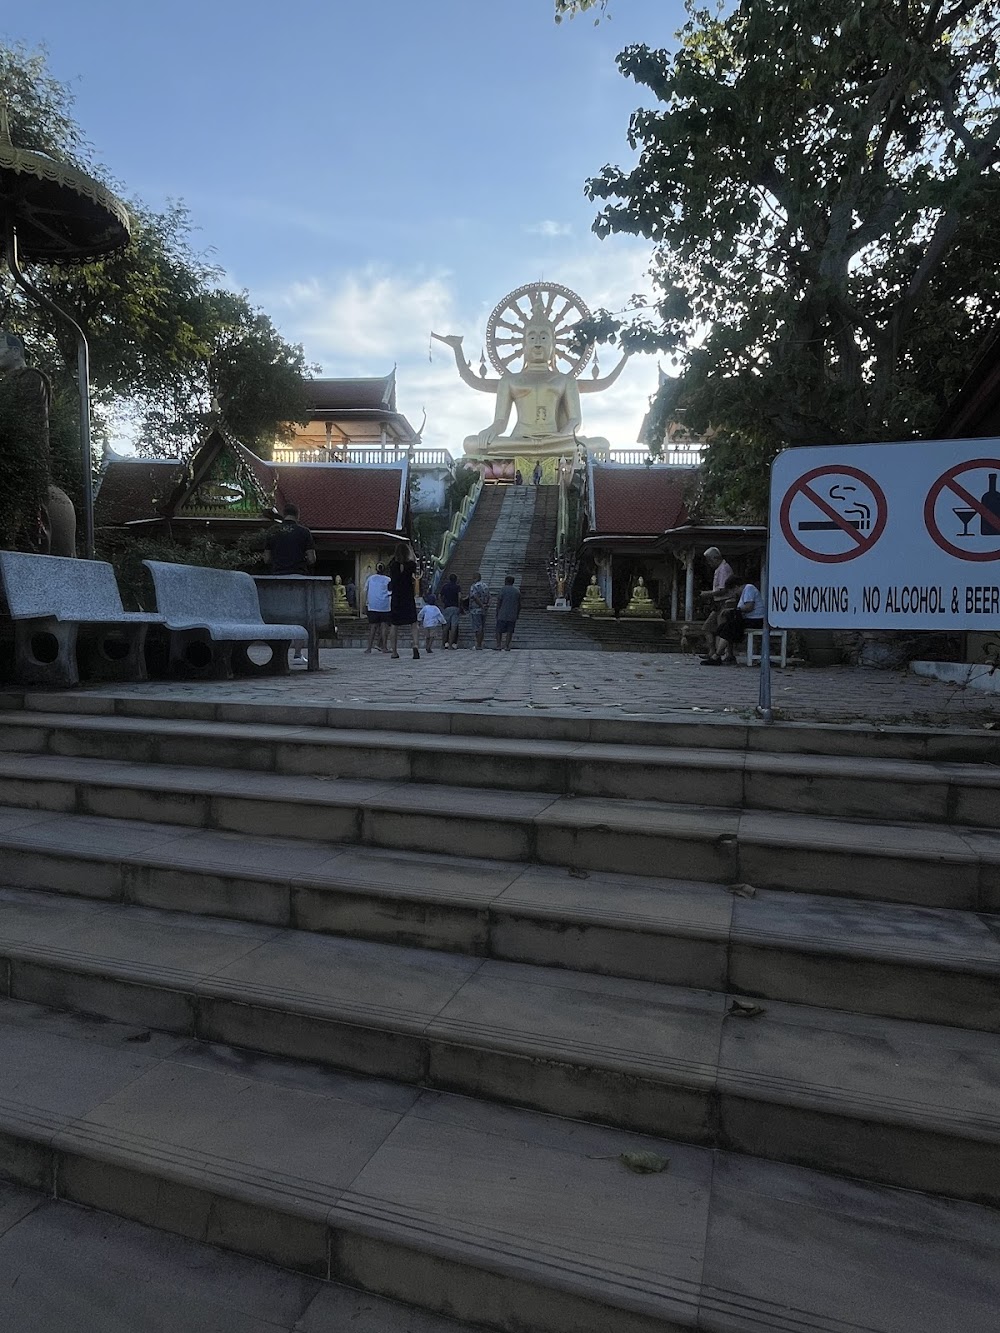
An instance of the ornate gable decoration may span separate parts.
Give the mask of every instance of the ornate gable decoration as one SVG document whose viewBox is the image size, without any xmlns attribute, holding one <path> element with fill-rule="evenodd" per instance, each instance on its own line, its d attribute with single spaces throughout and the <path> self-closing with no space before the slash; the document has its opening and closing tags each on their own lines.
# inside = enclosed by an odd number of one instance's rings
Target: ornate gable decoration
<svg viewBox="0 0 1000 1333">
<path fill-rule="evenodd" d="M 273 495 L 269 496 L 232 443 L 217 429 L 190 463 L 183 494 L 174 510 L 175 516 L 216 518 L 235 517 L 258 517 L 272 509 Z"/>
</svg>

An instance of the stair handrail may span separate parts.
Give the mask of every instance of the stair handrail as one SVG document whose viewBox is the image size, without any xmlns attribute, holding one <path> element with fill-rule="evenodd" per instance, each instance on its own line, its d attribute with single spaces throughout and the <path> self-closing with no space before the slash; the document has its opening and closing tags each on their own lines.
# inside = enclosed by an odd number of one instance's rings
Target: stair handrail
<svg viewBox="0 0 1000 1333">
<path fill-rule="evenodd" d="M 483 488 L 483 480 L 481 476 L 466 495 L 453 516 L 451 524 L 442 537 L 440 549 L 438 555 L 432 557 L 431 564 L 434 571 L 431 582 L 431 592 L 436 594 L 439 589 L 444 570 L 450 559 L 455 547 L 464 535 L 474 513 Z"/>
</svg>

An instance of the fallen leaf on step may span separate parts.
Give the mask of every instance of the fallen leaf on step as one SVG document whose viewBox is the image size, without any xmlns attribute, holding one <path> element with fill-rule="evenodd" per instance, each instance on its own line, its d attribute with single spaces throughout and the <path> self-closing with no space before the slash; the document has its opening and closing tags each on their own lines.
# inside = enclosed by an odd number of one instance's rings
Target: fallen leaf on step
<svg viewBox="0 0 1000 1333">
<path fill-rule="evenodd" d="M 668 1168 L 670 1160 L 650 1151 L 641 1151 L 639 1152 L 624 1152 L 619 1155 L 619 1161 L 629 1170 L 638 1174 L 649 1174 L 662 1172 Z"/>
<path fill-rule="evenodd" d="M 746 898 L 751 898 L 755 897 L 757 891 L 755 886 L 747 883 L 739 883 L 730 886 L 730 892 L 735 896 Z"/>
<path fill-rule="evenodd" d="M 151 1037 L 151 1033 L 148 1029 L 144 1031 L 126 1038 L 124 1039 L 128 1042 L 139 1043 L 146 1043 L 150 1041 Z"/>
<path fill-rule="evenodd" d="M 766 1013 L 765 1007 L 753 1004 L 745 1004 L 733 999 L 727 1011 L 727 1015 L 744 1018 L 754 1018 Z"/>
<path fill-rule="evenodd" d="M 589 872 L 583 869 L 570 867 L 568 872 L 571 877 L 582 879 L 586 879 L 590 877 Z"/>
<path fill-rule="evenodd" d="M 984 729 L 993 730 L 997 729 L 997 723 L 992 721 L 983 724 Z"/>
</svg>

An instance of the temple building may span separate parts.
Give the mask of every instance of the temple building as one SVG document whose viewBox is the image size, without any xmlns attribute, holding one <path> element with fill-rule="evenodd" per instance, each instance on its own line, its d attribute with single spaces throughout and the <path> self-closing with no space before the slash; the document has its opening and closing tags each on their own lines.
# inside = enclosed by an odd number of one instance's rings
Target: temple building
<svg viewBox="0 0 1000 1333">
<path fill-rule="evenodd" d="M 239 538 L 259 534 L 261 542 L 287 503 L 297 505 L 301 522 L 313 532 L 317 553 L 316 572 L 354 580 L 359 587 L 378 562 L 388 560 L 396 543 L 409 537 L 409 463 L 406 456 L 385 462 L 289 462 L 261 459 L 218 426 L 214 427 L 189 461 L 110 457 L 104 467 L 95 501 L 95 524 L 99 537 L 162 538 L 182 544 L 205 534 L 221 545 L 233 545 Z"/>
<path fill-rule="evenodd" d="M 310 404 L 310 420 L 304 425 L 296 425 L 293 438 L 276 445 L 273 454 L 274 461 L 287 463 L 372 462 L 392 461 L 419 447 L 421 435 L 397 408 L 395 370 L 385 377 L 320 378 L 307 381 Z"/>
</svg>

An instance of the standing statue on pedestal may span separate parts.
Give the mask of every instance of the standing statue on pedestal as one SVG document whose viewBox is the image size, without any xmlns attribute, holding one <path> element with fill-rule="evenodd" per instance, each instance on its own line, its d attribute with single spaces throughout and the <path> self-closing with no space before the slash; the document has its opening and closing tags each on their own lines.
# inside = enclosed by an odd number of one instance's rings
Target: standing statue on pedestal
<svg viewBox="0 0 1000 1333">
<path fill-rule="evenodd" d="M 608 377 L 594 378 L 588 382 L 577 378 L 595 353 L 592 343 L 579 352 L 574 350 L 572 327 L 591 314 L 574 292 L 555 284 L 536 283 L 518 289 L 504 298 L 491 315 L 487 331 L 487 351 L 500 379 L 487 379 L 484 358 L 477 378 L 461 351 L 462 337 L 431 335 L 452 348 L 460 375 L 469 386 L 497 395 L 494 420 L 488 427 L 464 440 L 465 453 L 474 458 L 550 457 L 580 459 L 583 453 L 607 450 L 606 439 L 581 437 L 581 393 L 600 391 L 615 383 L 627 359 L 627 353 Z M 512 407 L 516 418 L 514 428 L 506 435 Z M 519 359 L 523 365 L 519 371 L 510 368 Z"/>
<path fill-rule="evenodd" d="M 42 372 L 26 365 L 22 339 L 16 334 L 0 331 L 0 471 L 3 481 L 0 491 L 0 549 L 17 549 L 37 553 L 74 557 L 76 553 L 76 516 L 70 496 L 51 482 L 49 431 L 50 383 Z"/>
</svg>

